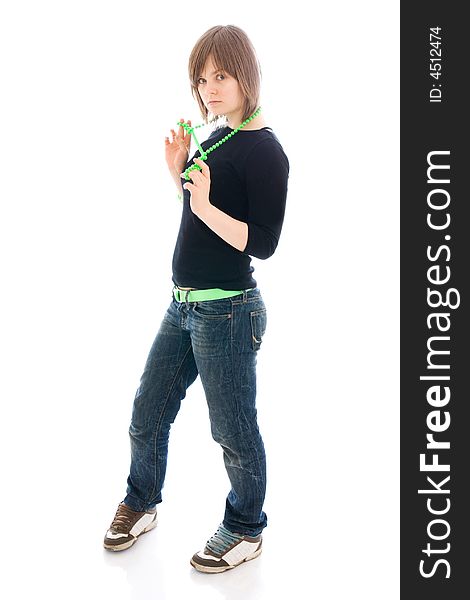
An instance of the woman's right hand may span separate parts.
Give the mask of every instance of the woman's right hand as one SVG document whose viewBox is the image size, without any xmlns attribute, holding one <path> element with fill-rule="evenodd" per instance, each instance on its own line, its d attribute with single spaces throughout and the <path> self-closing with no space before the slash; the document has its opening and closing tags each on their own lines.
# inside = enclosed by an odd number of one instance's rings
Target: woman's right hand
<svg viewBox="0 0 470 600">
<path fill-rule="evenodd" d="M 168 137 L 165 137 L 165 158 L 169 169 L 172 174 L 177 173 L 179 175 L 183 170 L 188 159 L 190 147 L 191 134 L 187 133 L 183 126 L 178 126 L 178 133 L 171 129 L 172 140 L 170 141 Z M 188 119 L 187 124 L 191 126 L 191 121 Z M 186 122 L 181 117 L 180 122 Z"/>
</svg>

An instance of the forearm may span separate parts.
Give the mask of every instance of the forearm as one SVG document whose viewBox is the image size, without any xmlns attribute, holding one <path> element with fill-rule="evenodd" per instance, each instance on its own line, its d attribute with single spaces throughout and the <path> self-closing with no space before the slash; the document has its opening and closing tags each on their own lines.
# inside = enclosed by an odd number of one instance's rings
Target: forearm
<svg viewBox="0 0 470 600">
<path fill-rule="evenodd" d="M 246 222 L 240 221 L 223 212 L 212 204 L 208 204 L 205 208 L 204 211 L 197 215 L 204 223 L 220 237 L 238 250 L 243 251 L 247 245 L 248 237 L 248 226 Z"/>
<path fill-rule="evenodd" d="M 180 175 L 180 173 L 175 170 L 175 171 L 170 172 L 171 175 L 173 180 L 174 181 L 179 194 L 183 195 L 183 191 L 182 184 L 183 186 L 183 181 Z"/>
</svg>

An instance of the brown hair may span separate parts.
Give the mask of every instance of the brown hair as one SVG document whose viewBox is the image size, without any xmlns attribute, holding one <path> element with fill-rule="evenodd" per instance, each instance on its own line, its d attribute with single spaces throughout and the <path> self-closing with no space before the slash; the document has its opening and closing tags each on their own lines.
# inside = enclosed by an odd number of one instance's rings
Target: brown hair
<svg viewBox="0 0 470 600">
<path fill-rule="evenodd" d="M 196 43 L 190 55 L 188 69 L 192 95 L 197 101 L 205 123 L 209 122 L 208 117 L 209 113 L 200 96 L 198 89 L 198 80 L 205 66 L 207 60 L 210 55 L 216 68 L 224 71 L 236 79 L 239 84 L 244 97 L 242 121 L 246 120 L 258 107 L 260 92 L 261 68 L 253 46 L 246 33 L 241 29 L 233 25 L 219 26 L 211 28 L 202 35 Z M 210 120 L 215 121 L 217 117 Z"/>
</svg>

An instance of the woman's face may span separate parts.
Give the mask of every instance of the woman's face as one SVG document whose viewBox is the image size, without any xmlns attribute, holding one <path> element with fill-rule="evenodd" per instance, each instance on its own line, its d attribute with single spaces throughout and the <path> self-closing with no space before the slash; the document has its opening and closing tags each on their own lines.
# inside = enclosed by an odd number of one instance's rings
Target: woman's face
<svg viewBox="0 0 470 600">
<path fill-rule="evenodd" d="M 201 73 L 198 82 L 198 90 L 202 100 L 207 109 L 214 115 L 226 115 L 230 123 L 240 123 L 243 110 L 243 96 L 239 85 L 236 79 L 221 70 L 217 70 L 212 61 L 212 57 L 210 55 L 206 62 L 203 73 Z"/>
</svg>

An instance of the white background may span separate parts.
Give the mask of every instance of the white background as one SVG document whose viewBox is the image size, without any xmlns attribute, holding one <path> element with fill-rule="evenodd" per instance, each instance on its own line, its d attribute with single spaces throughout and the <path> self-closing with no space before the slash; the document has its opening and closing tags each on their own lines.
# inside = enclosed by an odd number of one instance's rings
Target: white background
<svg viewBox="0 0 470 600">
<path fill-rule="evenodd" d="M 226 3 L 63 1 L 3 2 L 0 11 L 1 292 L 2 506 L 3 583 L 10 599 L 32 597 L 67 598 L 251 600 L 278 597 L 333 599 L 351 598 L 388 600 L 399 598 L 398 376 L 399 306 L 399 2 L 353 2 Z M 201 122 L 187 79 L 187 59 L 198 37 L 215 24 L 236 24 L 246 31 L 256 47 L 263 71 L 262 110 L 289 157 L 291 168 L 285 224 L 277 251 L 268 261 L 253 259 L 254 273 L 268 310 L 268 326 L 258 358 L 258 411 L 268 459 L 267 529 L 261 558 L 221 575 L 200 575 L 188 563 L 193 553 L 201 549 L 222 519 L 228 483 L 219 446 L 213 442 L 200 378 L 189 389 L 171 434 L 168 469 L 158 527 L 125 552 L 112 554 L 102 549 L 102 539 L 124 494 L 130 459 L 128 429 L 133 400 L 150 346 L 171 298 L 171 261 L 182 209 L 164 161 L 164 137 L 181 117 Z"/>
</svg>

